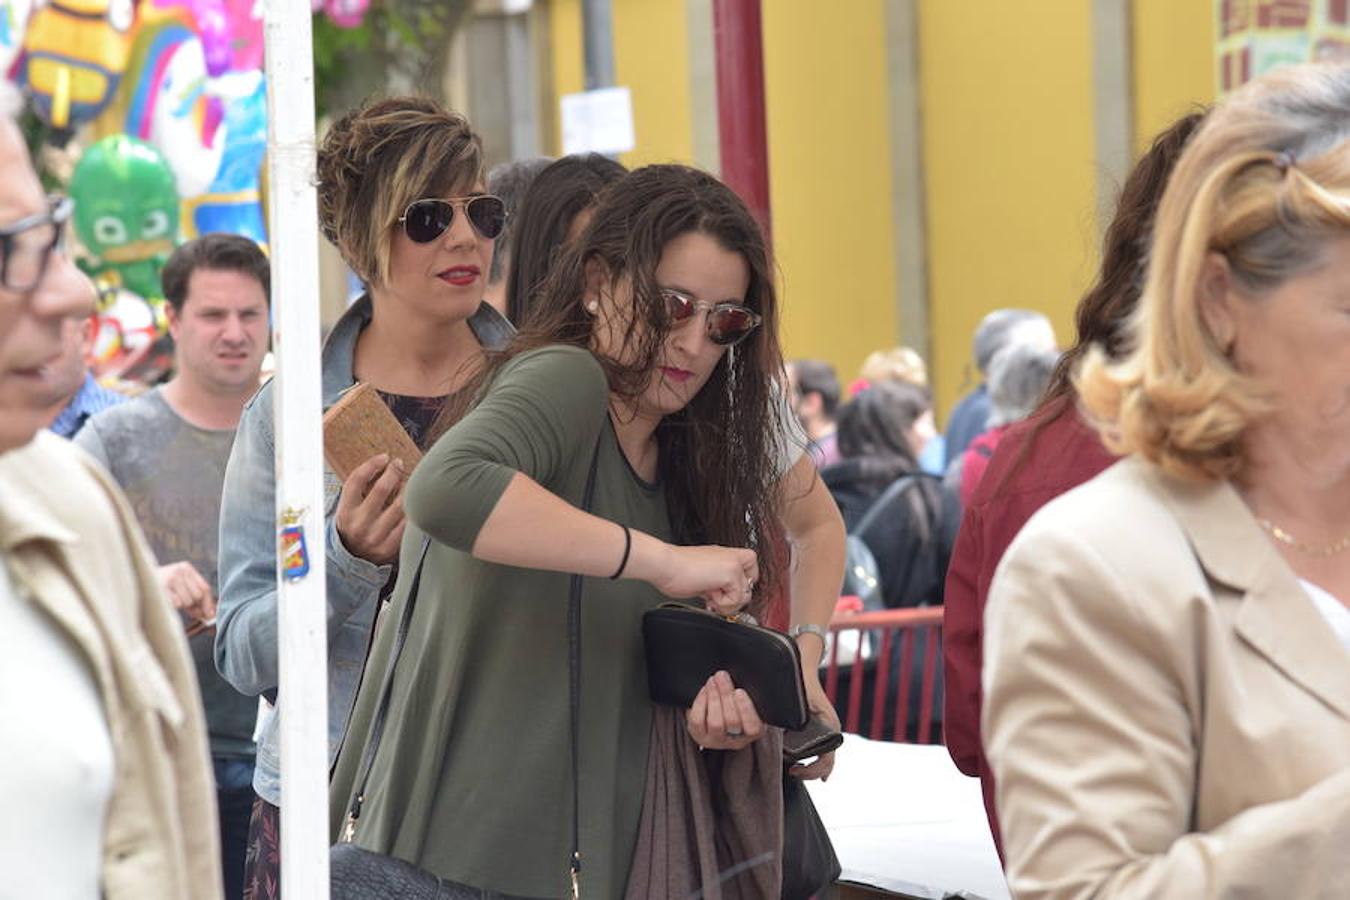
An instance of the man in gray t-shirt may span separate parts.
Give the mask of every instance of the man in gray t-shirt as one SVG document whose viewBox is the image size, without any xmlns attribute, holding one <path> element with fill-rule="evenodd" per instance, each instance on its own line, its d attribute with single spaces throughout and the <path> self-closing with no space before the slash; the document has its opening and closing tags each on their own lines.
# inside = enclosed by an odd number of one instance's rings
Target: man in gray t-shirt
<svg viewBox="0 0 1350 900">
<path fill-rule="evenodd" d="M 74 440 L 103 464 L 126 492 L 158 562 L 160 583 L 193 634 L 190 643 L 205 708 L 217 784 L 226 898 L 240 898 L 253 794 L 252 784 L 257 699 L 239 693 L 216 672 L 213 654 L 220 506 L 225 472 L 242 408 L 258 387 L 261 364 L 268 345 L 269 270 L 266 258 L 252 241 L 234 235 L 210 234 L 181 246 L 170 258 L 162 274 L 171 332 L 175 342 L 175 376 L 166 385 L 92 417 Z"/>
</svg>

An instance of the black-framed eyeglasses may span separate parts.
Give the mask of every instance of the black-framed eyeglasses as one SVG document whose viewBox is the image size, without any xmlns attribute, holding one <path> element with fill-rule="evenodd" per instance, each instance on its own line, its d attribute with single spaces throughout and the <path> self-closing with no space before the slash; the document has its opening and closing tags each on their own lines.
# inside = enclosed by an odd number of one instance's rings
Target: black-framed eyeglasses
<svg viewBox="0 0 1350 900">
<path fill-rule="evenodd" d="M 64 230 L 73 210 L 73 204 L 67 196 L 49 196 L 49 210 L 5 226 L 0 226 L 0 284 L 7 290 L 20 293 L 34 290 L 45 276 L 52 252 L 63 246 Z"/>
<path fill-rule="evenodd" d="M 706 326 L 709 339 L 715 344 L 728 347 L 738 344 L 750 335 L 762 322 L 762 316 L 742 304 L 732 302 L 708 303 L 697 300 L 675 289 L 665 288 L 660 291 L 665 300 L 668 319 L 673 327 L 678 327 L 691 320 L 700 312 L 707 312 Z"/>
<path fill-rule="evenodd" d="M 507 219 L 507 214 L 504 201 L 495 195 L 482 194 L 468 197 L 440 199 L 433 198 L 419 199 L 410 204 L 399 219 L 409 239 L 418 244 L 429 243 L 437 239 L 450 228 L 457 207 L 462 207 L 473 228 L 485 239 L 494 239 L 502 233 Z"/>
</svg>

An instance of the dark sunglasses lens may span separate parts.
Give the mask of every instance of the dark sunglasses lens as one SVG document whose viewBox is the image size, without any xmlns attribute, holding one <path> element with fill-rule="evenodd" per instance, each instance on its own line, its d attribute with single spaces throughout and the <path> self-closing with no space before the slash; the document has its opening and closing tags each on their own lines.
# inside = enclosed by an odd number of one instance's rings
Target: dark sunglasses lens
<svg viewBox="0 0 1350 900">
<path fill-rule="evenodd" d="M 741 307 L 720 307 L 713 310 L 709 319 L 709 336 L 712 341 L 720 345 L 733 345 L 748 336 L 756 326 L 753 316 L 749 310 Z"/>
<path fill-rule="evenodd" d="M 410 239 L 417 243 L 428 243 L 435 240 L 449 228 L 454 212 L 452 205 L 440 200 L 422 200 L 414 203 L 408 208 L 405 219 L 405 231 Z"/>
<path fill-rule="evenodd" d="M 506 220 L 506 211 L 503 201 L 493 196 L 481 196 L 470 200 L 466 207 L 469 220 L 481 236 L 488 239 L 494 239 L 499 236 L 504 228 Z"/>
<path fill-rule="evenodd" d="M 664 293 L 667 313 L 669 320 L 673 325 L 686 321 L 696 313 L 697 309 L 696 304 L 689 298 L 673 292 Z"/>
</svg>

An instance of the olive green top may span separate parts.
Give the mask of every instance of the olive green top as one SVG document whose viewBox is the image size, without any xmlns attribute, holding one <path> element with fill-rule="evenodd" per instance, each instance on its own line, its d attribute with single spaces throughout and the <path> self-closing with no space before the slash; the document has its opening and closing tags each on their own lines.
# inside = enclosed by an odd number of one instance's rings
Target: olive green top
<svg viewBox="0 0 1350 900">
<path fill-rule="evenodd" d="M 346 810 L 424 532 L 433 538 L 405 648 L 397 668 L 385 732 L 377 753 L 354 842 L 363 847 L 403 858 L 450 880 L 511 895 L 556 898 L 568 891 L 571 815 L 567 608 L 569 575 L 483 563 L 467 553 L 515 472 L 522 472 L 567 501 L 580 507 L 593 452 L 600 444 L 592 513 L 668 540 L 671 532 L 664 491 L 637 478 L 620 451 L 607 414 L 608 385 L 595 357 L 576 347 L 550 347 L 522 354 L 502 369 L 478 406 L 431 448 L 408 483 L 406 502 L 409 524 L 402 546 L 399 581 L 375 641 L 334 777 L 331 808 L 334 837 Z M 652 715 L 640 628 L 641 616 L 663 599 L 646 583 L 586 578 L 582 594 L 581 805 L 582 893 L 589 898 L 622 897 L 638 829 Z M 623 541 L 616 526 L 613 544 L 617 563 Z M 522 532 L 519 541 L 539 540 L 544 535 Z"/>
</svg>

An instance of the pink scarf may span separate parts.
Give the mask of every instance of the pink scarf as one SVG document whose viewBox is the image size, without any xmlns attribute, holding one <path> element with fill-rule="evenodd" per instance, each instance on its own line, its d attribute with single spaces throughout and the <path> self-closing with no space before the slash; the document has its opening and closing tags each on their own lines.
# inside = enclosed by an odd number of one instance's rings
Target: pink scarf
<svg viewBox="0 0 1350 900">
<path fill-rule="evenodd" d="M 777 900 L 781 892 L 783 832 L 782 730 L 770 727 L 762 738 L 742 751 L 701 751 L 686 731 L 684 710 L 658 705 L 654 717 L 642 814 L 625 900 Z"/>
</svg>

